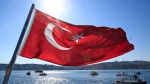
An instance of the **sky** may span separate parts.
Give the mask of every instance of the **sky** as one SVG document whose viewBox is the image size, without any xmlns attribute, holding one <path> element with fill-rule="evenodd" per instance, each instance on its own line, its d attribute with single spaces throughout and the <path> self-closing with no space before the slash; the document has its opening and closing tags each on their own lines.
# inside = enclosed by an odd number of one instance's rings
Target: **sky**
<svg viewBox="0 0 150 84">
<path fill-rule="evenodd" d="M 31 6 L 33 2 L 35 4 L 35 8 L 50 15 L 66 22 L 67 22 L 78 25 L 88 25 L 101 26 L 105 26 L 113 28 L 116 28 L 121 27 L 126 33 L 128 41 L 133 44 L 135 49 L 121 56 L 104 61 L 103 62 L 126 61 L 133 61 L 137 60 L 150 61 L 150 0 L 0 0 L 0 63 L 9 63 L 11 59 L 18 41 L 20 35 L 28 14 Z M 38 59 L 30 59 L 19 56 L 18 55 L 15 63 L 22 64 L 30 63 L 43 64 L 52 64 Z"/>
</svg>

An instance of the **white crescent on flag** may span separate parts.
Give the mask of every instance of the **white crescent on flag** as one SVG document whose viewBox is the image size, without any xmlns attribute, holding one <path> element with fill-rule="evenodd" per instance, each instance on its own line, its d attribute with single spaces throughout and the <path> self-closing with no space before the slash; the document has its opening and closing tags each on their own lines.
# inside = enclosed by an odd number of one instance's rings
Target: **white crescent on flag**
<svg viewBox="0 0 150 84">
<path fill-rule="evenodd" d="M 44 33 L 45 33 L 46 38 L 52 45 L 58 49 L 63 50 L 69 50 L 73 47 L 69 48 L 63 47 L 56 43 L 56 41 L 54 40 L 52 32 L 55 27 L 56 27 L 53 23 L 49 23 L 45 29 Z M 60 28 L 66 31 L 71 32 L 69 30 L 62 28 Z"/>
</svg>

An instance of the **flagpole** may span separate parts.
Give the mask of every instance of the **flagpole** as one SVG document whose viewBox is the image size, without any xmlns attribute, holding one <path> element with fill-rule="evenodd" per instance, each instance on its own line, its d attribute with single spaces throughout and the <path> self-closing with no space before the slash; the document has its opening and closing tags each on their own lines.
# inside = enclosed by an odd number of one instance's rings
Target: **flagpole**
<svg viewBox="0 0 150 84">
<path fill-rule="evenodd" d="M 17 57 L 17 53 L 22 42 L 23 38 L 28 26 L 32 13 L 35 5 L 33 3 L 31 7 L 28 15 L 23 28 L 20 36 L 16 47 L 11 60 L 9 64 L 6 69 L 5 76 L 4 77 L 3 84 L 7 84 L 10 77 L 10 75 L 12 71 L 15 61 Z"/>
</svg>

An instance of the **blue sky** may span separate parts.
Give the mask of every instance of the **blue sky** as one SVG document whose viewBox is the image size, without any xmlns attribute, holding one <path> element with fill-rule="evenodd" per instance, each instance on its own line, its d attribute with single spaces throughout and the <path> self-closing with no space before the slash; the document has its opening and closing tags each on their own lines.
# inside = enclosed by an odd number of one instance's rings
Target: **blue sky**
<svg viewBox="0 0 150 84">
<path fill-rule="evenodd" d="M 117 28 L 120 27 L 126 32 L 127 36 L 128 39 L 132 38 L 129 42 L 133 44 L 134 44 L 135 49 L 134 50 L 123 55 L 119 57 L 114 58 L 106 61 L 111 61 L 111 62 L 116 60 L 121 62 L 124 58 L 125 61 L 141 60 L 150 61 L 150 1 L 148 0 L 0 0 L 0 9 L 1 7 L 0 16 L 0 63 L 9 63 L 13 54 L 24 24 L 29 11 L 32 4 L 33 3 L 35 4 L 35 8 L 46 13 L 64 21 L 74 24 L 81 25 L 87 25 L 104 26 Z M 29 59 L 19 56 L 17 56 L 16 63 L 22 64 L 27 63 L 47 64 L 51 64 L 49 63 L 41 60 L 35 59 Z"/>
</svg>

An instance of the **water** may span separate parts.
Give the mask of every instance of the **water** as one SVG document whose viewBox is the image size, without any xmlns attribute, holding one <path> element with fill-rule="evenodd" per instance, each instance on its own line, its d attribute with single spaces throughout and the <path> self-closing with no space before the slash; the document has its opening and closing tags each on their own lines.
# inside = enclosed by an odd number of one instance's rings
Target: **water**
<svg viewBox="0 0 150 84">
<path fill-rule="evenodd" d="M 119 72 L 125 71 L 123 72 L 128 72 L 128 74 L 134 74 L 135 71 L 139 71 L 141 72 L 141 76 L 140 74 L 139 78 L 144 78 L 148 83 L 146 84 L 150 84 L 150 70 L 93 70 L 96 71 L 99 73 L 98 76 L 91 76 L 90 73 L 92 70 L 45 70 L 43 71 L 47 73 L 47 76 L 39 76 L 39 73 L 34 73 L 34 71 L 29 71 L 31 72 L 31 75 L 29 76 L 26 75 L 26 71 L 27 72 L 30 70 L 13 71 L 15 70 L 13 70 L 9 80 L 9 83 L 7 84 L 112 84 L 116 78 L 116 74 Z M 0 71 L 0 84 L 2 84 L 5 72 L 6 71 Z"/>
</svg>

